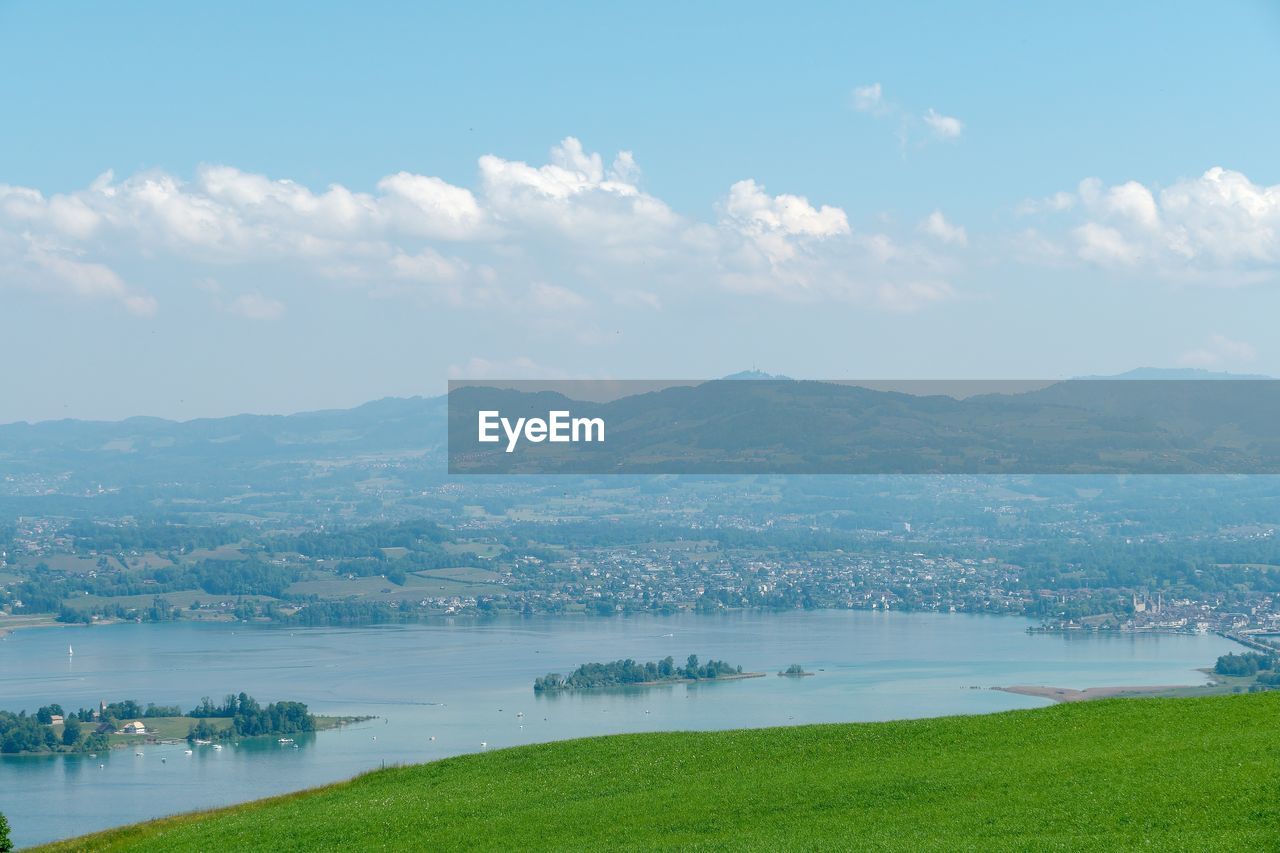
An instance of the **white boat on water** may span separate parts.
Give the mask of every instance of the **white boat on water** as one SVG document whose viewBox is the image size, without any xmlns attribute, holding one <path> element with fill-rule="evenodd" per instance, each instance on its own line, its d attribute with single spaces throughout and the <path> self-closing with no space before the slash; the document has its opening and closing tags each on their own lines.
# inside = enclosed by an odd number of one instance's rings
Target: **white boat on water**
<svg viewBox="0 0 1280 853">
<path fill-rule="evenodd" d="M 69 644 L 68 651 L 68 656 L 71 657 L 74 655 L 74 651 L 72 646 L 70 645 Z"/>
<path fill-rule="evenodd" d="M 278 739 L 278 744 L 291 744 L 295 741 L 291 738 L 283 737 Z"/>
<path fill-rule="evenodd" d="M 214 744 L 213 747 L 214 750 L 219 751 L 223 749 L 222 745 L 218 744 Z"/>
</svg>

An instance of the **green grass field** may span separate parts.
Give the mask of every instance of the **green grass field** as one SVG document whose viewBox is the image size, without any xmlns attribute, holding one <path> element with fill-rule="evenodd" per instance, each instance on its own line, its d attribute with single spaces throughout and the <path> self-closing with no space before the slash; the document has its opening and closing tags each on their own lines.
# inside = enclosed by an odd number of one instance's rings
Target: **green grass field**
<svg viewBox="0 0 1280 853">
<path fill-rule="evenodd" d="M 1092 849 L 1204 850 L 1276 850 L 1280 844 L 1280 692 L 1195 699 L 1112 700 L 1061 705 L 1029 711 L 927 720 L 719 732 L 626 735 L 516 748 L 376 772 L 339 785 L 251 804 L 129 827 L 56 845 L 47 849 L 191 851 L 221 850 L 516 849 L 706 849 L 1069 850 Z"/>
</svg>

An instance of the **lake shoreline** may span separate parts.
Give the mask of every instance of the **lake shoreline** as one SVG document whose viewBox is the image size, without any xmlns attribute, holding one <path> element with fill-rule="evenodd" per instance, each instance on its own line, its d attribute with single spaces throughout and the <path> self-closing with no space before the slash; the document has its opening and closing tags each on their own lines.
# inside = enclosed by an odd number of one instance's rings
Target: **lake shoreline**
<svg viewBox="0 0 1280 853">
<path fill-rule="evenodd" d="M 0 756 L 7 813 L 28 816 L 13 827 L 21 847 L 187 809 L 194 789 L 209 806 L 228 805 L 351 778 L 368 770 L 514 746 L 647 731 L 701 731 L 993 713 L 1048 704 L 1049 700 L 984 689 L 991 685 L 1191 684 L 1208 679 L 1197 671 L 1238 646 L 1217 636 L 1071 637 L 1026 634 L 1030 620 L 991 614 L 873 613 L 840 609 L 781 613 L 647 614 L 609 618 L 499 615 L 386 626 L 288 627 L 265 624 L 124 622 L 93 632 L 24 631 L 0 645 L 0 678 L 6 685 L 4 707 L 31 710 L 55 700 L 65 707 L 97 706 L 101 700 L 132 696 L 187 709 L 196 695 L 238 692 L 303 701 L 317 717 L 378 714 L 378 719 L 331 730 L 292 748 L 265 738 L 218 750 L 174 744 L 119 750 L 93 760 L 71 756 Z M 679 684 L 662 689 L 587 689 L 534 696 L 529 680 L 554 662 L 628 659 L 659 660 L 697 649 L 707 659 L 740 662 L 769 675 L 742 686 Z M 788 679 L 775 674 L 798 662 L 818 677 Z M 157 734 L 181 739 L 189 729 L 183 724 Z M 94 796 L 107 790 L 129 790 L 129 797 Z"/>
</svg>

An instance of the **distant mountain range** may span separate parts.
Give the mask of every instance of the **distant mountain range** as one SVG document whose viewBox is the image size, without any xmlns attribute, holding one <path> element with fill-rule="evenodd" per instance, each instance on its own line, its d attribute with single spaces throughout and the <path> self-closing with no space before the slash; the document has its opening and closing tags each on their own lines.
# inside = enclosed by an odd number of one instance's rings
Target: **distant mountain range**
<svg viewBox="0 0 1280 853">
<path fill-rule="evenodd" d="M 546 412 L 552 404 L 608 418 L 610 451 L 629 464 L 609 469 L 639 473 L 688 464 L 690 470 L 736 470 L 747 455 L 756 460 L 758 470 L 819 472 L 872 470 L 905 472 L 1053 470 L 1053 452 L 1068 470 L 1110 471 L 1129 453 L 1129 470 L 1147 470 L 1154 460 L 1161 471 L 1266 470 L 1277 453 L 1276 423 L 1280 423 L 1279 383 L 1198 382 L 1203 379 L 1254 379 L 1229 374 L 1145 368 L 1110 378 L 1135 381 L 1065 381 L 1017 394 L 979 394 L 961 399 L 790 379 L 752 370 L 718 381 L 674 387 L 599 403 L 580 403 L 559 395 L 469 388 L 464 395 L 488 395 L 508 411 Z M 385 398 L 350 409 L 283 415 L 244 415 L 179 422 L 141 417 L 112 422 L 67 420 L 0 425 L 0 485 L 56 491 L 173 483 L 221 491 L 256 482 L 277 488 L 322 469 L 330 478 L 346 464 L 401 459 L 443 475 L 449 441 L 449 401 L 443 397 Z M 513 471 L 509 459 L 474 470 Z M 562 470 L 572 471 L 580 455 L 566 458 Z M 475 435 L 473 419 L 459 436 Z"/>
<path fill-rule="evenodd" d="M 942 473 L 1280 473 L 1280 381 L 1222 382 L 1133 379 L 1129 381 L 1073 380 L 1050 383 L 896 383 L 877 383 L 875 388 L 846 383 L 786 380 L 714 381 L 639 393 L 602 403 L 575 400 L 558 393 L 474 386 L 455 390 L 450 408 L 450 469 L 459 473 L 937 474 Z M 544 417 L 553 410 L 570 411 L 575 417 L 598 418 L 608 423 L 608 440 L 601 445 L 527 443 L 517 452 L 477 441 L 477 413 L 496 410 L 511 419 Z"/>
</svg>

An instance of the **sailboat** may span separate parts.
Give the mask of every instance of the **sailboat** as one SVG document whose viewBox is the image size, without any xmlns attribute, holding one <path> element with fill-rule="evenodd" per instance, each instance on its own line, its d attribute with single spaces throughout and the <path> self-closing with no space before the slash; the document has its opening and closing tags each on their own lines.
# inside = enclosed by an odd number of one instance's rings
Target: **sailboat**
<svg viewBox="0 0 1280 853">
<path fill-rule="evenodd" d="M 74 651 L 71 645 L 69 645 L 68 648 L 68 656 L 71 657 L 74 655 Z"/>
</svg>

